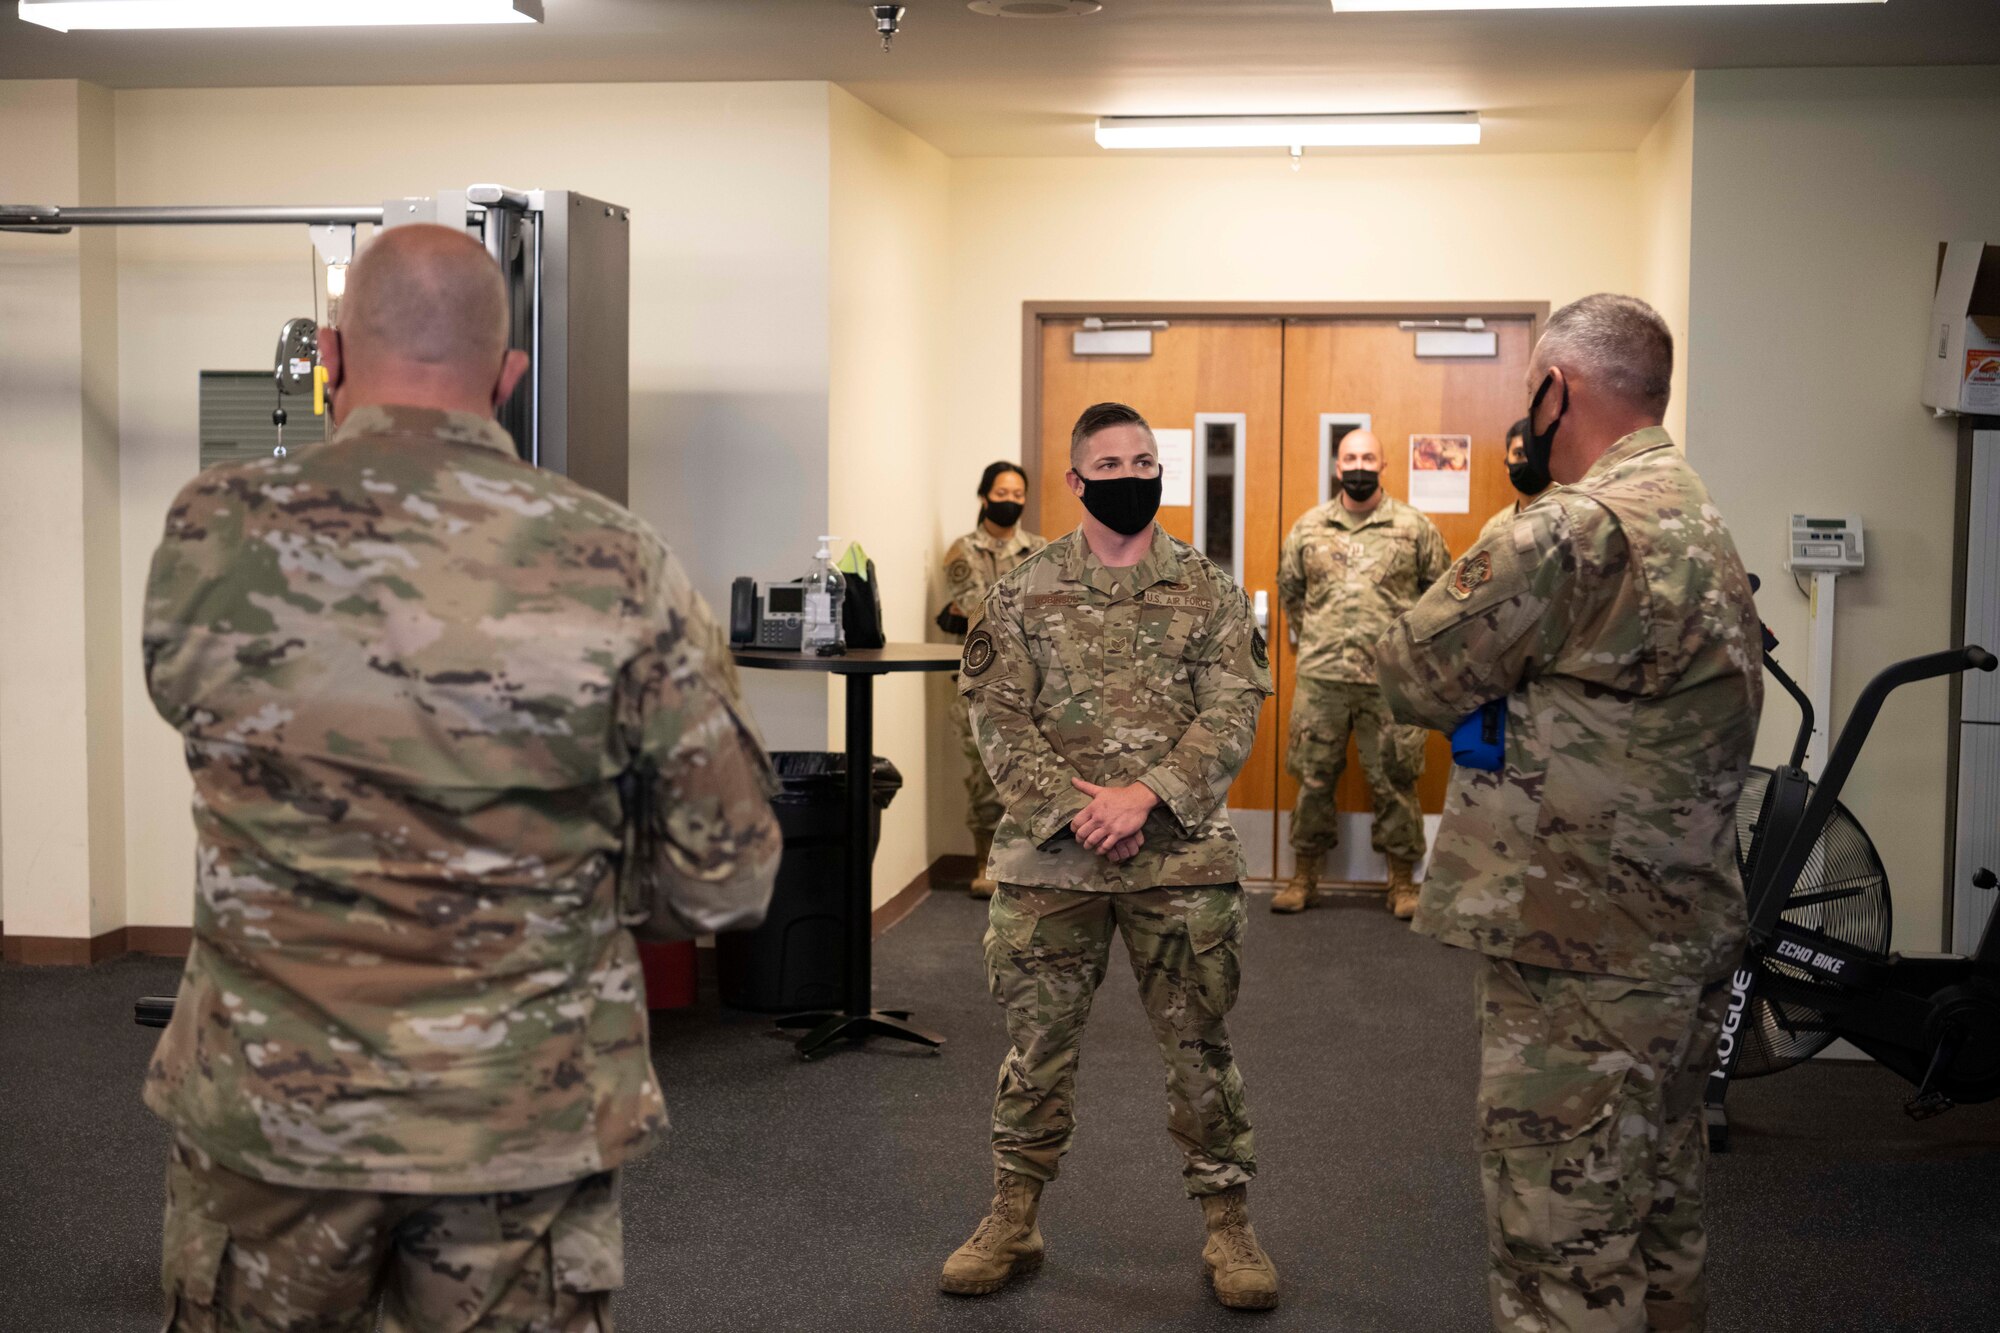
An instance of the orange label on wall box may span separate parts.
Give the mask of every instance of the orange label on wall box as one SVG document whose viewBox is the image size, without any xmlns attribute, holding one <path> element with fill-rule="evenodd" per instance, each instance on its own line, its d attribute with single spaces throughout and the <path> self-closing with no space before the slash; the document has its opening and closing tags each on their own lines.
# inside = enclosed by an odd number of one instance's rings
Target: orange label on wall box
<svg viewBox="0 0 2000 1333">
<path fill-rule="evenodd" d="M 1983 349 L 1968 351 L 1966 355 L 1965 383 L 1969 384 L 1986 385 L 2000 385 L 2000 350 Z"/>
</svg>

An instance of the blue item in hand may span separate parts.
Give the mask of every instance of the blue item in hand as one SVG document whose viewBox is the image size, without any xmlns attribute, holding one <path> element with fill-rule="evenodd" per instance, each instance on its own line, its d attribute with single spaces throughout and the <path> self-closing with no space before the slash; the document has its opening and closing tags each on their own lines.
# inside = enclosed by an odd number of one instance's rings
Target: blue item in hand
<svg viewBox="0 0 2000 1333">
<path fill-rule="evenodd" d="M 1484 771 L 1499 771 L 1504 765 L 1506 700 L 1502 698 L 1490 701 L 1464 719 L 1450 735 L 1454 763 L 1462 767 Z"/>
</svg>

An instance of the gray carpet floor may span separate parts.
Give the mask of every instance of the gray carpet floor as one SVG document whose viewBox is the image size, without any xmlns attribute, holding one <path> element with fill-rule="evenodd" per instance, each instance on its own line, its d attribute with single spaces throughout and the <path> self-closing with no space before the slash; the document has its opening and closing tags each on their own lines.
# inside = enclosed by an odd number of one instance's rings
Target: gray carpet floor
<svg viewBox="0 0 2000 1333">
<path fill-rule="evenodd" d="M 1115 962 L 1097 1003 L 1079 1078 L 1079 1138 L 1043 1210 L 1050 1262 L 1041 1274 L 983 1301 L 953 1300 L 934 1291 L 936 1267 L 979 1218 L 990 1189 L 984 1132 L 1004 1033 L 979 971 L 980 904 L 941 892 L 877 944 L 877 1002 L 905 1006 L 950 1040 L 939 1056 L 882 1042 L 803 1065 L 763 1018 L 719 1009 L 710 978 L 695 1009 L 656 1016 L 653 1047 L 676 1125 L 669 1144 L 630 1170 L 626 1192 L 628 1287 L 617 1308 L 623 1330 L 1198 1330 L 1476 1330 L 1484 1327 L 1483 1228 L 1469 1131 L 1475 1054 L 1469 958 L 1408 934 L 1370 899 L 1343 899 L 1295 919 L 1254 912 L 1244 993 L 1232 1025 L 1257 1127 L 1261 1173 L 1252 1193 L 1254 1220 L 1285 1281 L 1284 1307 L 1270 1315 L 1236 1315 L 1214 1306 L 1199 1275 L 1199 1210 L 1184 1198 L 1165 1128 L 1160 1069 L 1127 968 Z M 1711 1170 L 1711 1267 L 1717 1332 L 2000 1329 L 2000 1103 L 1913 1124 L 1900 1113 L 1907 1086 L 1875 1066 L 1821 1063 L 1740 1086 L 1732 1098 L 1737 1141 Z M 109 1333 L 158 1327 L 157 1264 L 165 1131 L 140 1107 L 136 1091 L 154 1034 L 131 1024 L 133 997 L 171 990 L 177 964 L 127 958 L 90 969 L 0 969 L 0 1330 Z"/>
</svg>

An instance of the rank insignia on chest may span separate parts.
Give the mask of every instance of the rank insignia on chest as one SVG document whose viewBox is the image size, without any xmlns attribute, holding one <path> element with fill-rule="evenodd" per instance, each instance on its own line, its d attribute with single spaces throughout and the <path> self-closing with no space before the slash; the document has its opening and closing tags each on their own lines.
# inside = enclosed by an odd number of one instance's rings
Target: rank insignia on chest
<svg viewBox="0 0 2000 1333">
<path fill-rule="evenodd" d="M 1490 553 L 1481 550 L 1463 559 L 1452 572 L 1447 588 L 1453 597 L 1461 601 L 1468 600 L 1478 588 L 1491 579 L 1493 571 Z"/>
<path fill-rule="evenodd" d="M 989 668 L 996 655 L 995 644 L 989 632 L 982 628 L 974 631 L 966 642 L 961 670 L 968 676 L 977 677 Z"/>
</svg>

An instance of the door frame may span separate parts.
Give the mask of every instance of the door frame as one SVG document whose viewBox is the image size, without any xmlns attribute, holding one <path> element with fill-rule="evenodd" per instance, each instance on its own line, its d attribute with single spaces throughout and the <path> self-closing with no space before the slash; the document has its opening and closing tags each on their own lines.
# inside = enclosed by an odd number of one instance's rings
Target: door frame
<svg viewBox="0 0 2000 1333">
<path fill-rule="evenodd" d="M 1042 385 L 1041 347 L 1044 322 L 1092 316 L 1153 319 L 1227 319 L 1394 318 L 1402 319 L 1529 318 L 1532 338 L 1539 338 L 1552 311 L 1549 301 L 1462 301 L 1438 300 L 1330 302 L 1236 301 L 1063 301 L 1023 301 L 1022 306 L 1022 353 L 1021 462 L 1034 467 L 1039 456 Z M 1031 487 L 1023 522 L 1040 532 L 1039 493 Z"/>
</svg>

